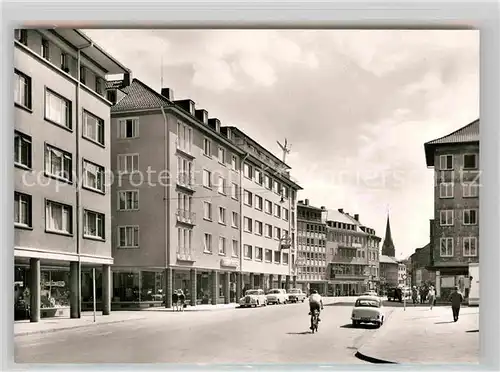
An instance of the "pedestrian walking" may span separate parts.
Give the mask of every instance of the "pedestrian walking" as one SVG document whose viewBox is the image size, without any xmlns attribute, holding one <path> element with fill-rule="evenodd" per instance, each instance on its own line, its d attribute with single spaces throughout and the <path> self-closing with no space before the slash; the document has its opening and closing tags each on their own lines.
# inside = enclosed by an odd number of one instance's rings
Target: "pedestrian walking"
<svg viewBox="0 0 500 372">
<path fill-rule="evenodd" d="M 432 310 L 434 305 L 435 299 L 435 291 L 433 286 L 431 285 L 429 288 L 428 297 L 430 308 L 430 310 Z"/>
<path fill-rule="evenodd" d="M 172 296 L 172 303 L 173 309 L 174 311 L 178 310 L 178 303 L 179 299 L 178 292 L 177 290 L 174 290 Z"/>
<path fill-rule="evenodd" d="M 412 300 L 415 307 L 418 302 L 418 292 L 416 286 L 413 286 L 412 291 Z"/>
<path fill-rule="evenodd" d="M 178 293 L 178 297 L 179 303 L 180 311 L 184 311 L 185 305 L 185 296 L 182 290 L 180 289 L 176 292 Z"/>
<path fill-rule="evenodd" d="M 450 296 L 450 301 L 451 303 L 454 322 L 457 322 L 459 318 L 460 308 L 463 298 L 462 294 L 458 291 L 458 287 L 456 286 L 455 286 L 453 291 Z"/>
</svg>

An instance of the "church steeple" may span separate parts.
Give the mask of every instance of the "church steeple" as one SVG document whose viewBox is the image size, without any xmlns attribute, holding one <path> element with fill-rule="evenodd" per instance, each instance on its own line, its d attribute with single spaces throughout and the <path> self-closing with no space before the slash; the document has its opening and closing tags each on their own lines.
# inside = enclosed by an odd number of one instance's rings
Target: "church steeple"
<svg viewBox="0 0 500 372">
<path fill-rule="evenodd" d="M 390 224 L 389 218 L 389 214 L 388 213 L 387 218 L 386 229 L 384 241 L 382 247 L 382 255 L 385 255 L 391 257 L 395 257 L 395 249 L 394 244 L 392 238 Z"/>
</svg>

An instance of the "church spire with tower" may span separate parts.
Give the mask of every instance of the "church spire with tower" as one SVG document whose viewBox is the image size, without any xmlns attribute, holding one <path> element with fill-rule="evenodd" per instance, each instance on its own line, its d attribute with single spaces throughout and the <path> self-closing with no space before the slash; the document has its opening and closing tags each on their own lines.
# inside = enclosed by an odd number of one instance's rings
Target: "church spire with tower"
<svg viewBox="0 0 500 372">
<path fill-rule="evenodd" d="M 382 247 L 382 255 L 388 256 L 391 257 L 395 257 L 395 249 L 393 241 L 391 232 L 389 216 L 389 212 L 388 211 L 387 216 L 386 229 L 384 241 Z"/>
</svg>

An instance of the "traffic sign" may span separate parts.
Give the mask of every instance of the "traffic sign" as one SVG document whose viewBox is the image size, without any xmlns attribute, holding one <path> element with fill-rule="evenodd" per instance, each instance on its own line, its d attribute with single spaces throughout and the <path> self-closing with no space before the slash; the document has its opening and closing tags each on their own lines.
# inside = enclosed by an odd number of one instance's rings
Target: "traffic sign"
<svg viewBox="0 0 500 372">
<path fill-rule="evenodd" d="M 407 279 L 407 275 L 405 274 L 403 274 L 402 278 L 403 276 L 403 280 L 406 280 Z"/>
</svg>

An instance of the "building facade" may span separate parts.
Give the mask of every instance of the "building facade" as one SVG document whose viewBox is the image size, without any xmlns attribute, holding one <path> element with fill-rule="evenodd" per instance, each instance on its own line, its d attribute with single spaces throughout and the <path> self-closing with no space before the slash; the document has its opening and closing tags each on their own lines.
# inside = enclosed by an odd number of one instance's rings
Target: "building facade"
<svg viewBox="0 0 500 372">
<path fill-rule="evenodd" d="M 296 249 L 297 245 L 296 226 L 297 194 L 301 187 L 291 179 L 290 172 L 291 168 L 254 140 L 240 130 L 234 127 L 224 127 L 223 132 L 231 142 L 240 148 L 244 153 L 242 161 L 241 180 L 241 187 L 242 219 L 241 223 L 242 237 L 242 254 L 240 260 L 243 290 L 256 288 L 260 288 L 266 291 L 271 288 L 280 288 L 289 289 L 291 285 L 296 286 L 295 264 L 297 256 Z"/>
<path fill-rule="evenodd" d="M 436 273 L 436 296 L 445 298 L 456 285 L 467 298 L 469 286 L 469 264 L 477 264 L 479 260 L 479 192 L 480 186 L 479 153 L 479 119 L 448 135 L 426 143 L 424 147 L 427 166 L 433 168 L 435 177 L 434 200 L 434 214 L 435 218 L 431 223 L 431 240 L 430 244 L 431 254 L 430 269 Z"/>
<path fill-rule="evenodd" d="M 339 296 L 344 295 L 354 295 L 362 293 L 371 288 L 376 289 L 379 276 L 379 258 L 378 249 L 381 239 L 377 237 L 374 230 L 362 225 L 359 221 L 359 215 L 350 216 L 348 213 L 344 213 L 343 209 L 329 210 L 327 216 L 327 242 L 329 250 L 329 260 L 327 272 L 327 276 L 332 293 Z"/>
<path fill-rule="evenodd" d="M 382 289 L 385 290 L 389 288 L 398 287 L 400 283 L 399 280 L 399 264 L 395 258 L 381 254 L 380 259 L 380 284 Z"/>
<path fill-rule="evenodd" d="M 15 124 L 14 143 L 15 189 L 14 198 L 16 319 L 28 314 L 34 323 L 42 317 L 65 315 L 78 319 L 85 304 L 93 301 L 91 269 L 97 269 L 97 298 L 105 315 L 110 313 L 110 267 L 113 263 L 111 244 L 111 195 L 106 176 L 110 169 L 110 108 L 112 104 L 105 97 L 106 76 L 110 74 L 123 74 L 122 84 L 127 85 L 130 72 L 80 31 L 72 29 L 20 29 L 15 31 L 14 52 L 14 86 Z"/>
<path fill-rule="evenodd" d="M 298 254 L 301 258 L 302 264 L 298 269 L 297 280 L 300 288 L 307 293 L 314 289 L 325 295 L 329 293 L 328 286 L 327 267 L 329 262 L 327 248 L 327 230 L 326 217 L 327 211 L 324 206 L 318 208 L 309 204 L 309 199 L 303 201 L 299 201 L 297 207 L 297 240 Z"/>
<path fill-rule="evenodd" d="M 417 248 L 413 254 L 409 258 L 411 270 L 409 274 L 410 274 L 412 285 L 419 287 L 423 285 L 435 285 L 435 272 L 428 269 L 430 262 L 431 246 L 432 245 L 428 244 L 423 247 Z"/>
<path fill-rule="evenodd" d="M 294 203 L 297 187 L 286 175 L 271 175 L 277 168 L 265 168 L 260 156 L 265 152 L 270 159 L 271 154 L 233 127 L 222 127 L 218 119 L 209 117 L 206 110 L 196 108 L 192 100 L 174 100 L 172 90 L 165 88 L 159 94 L 135 78 L 130 87 L 112 110 L 113 139 L 112 166 L 119 181 L 114 183 L 113 204 L 116 209 L 113 223 L 115 264 L 113 268 L 114 290 L 113 303 L 118 307 L 157 306 L 163 303 L 170 308 L 173 289 L 182 289 L 192 305 L 226 303 L 237 300 L 245 287 L 264 286 L 264 275 L 273 282 L 272 274 L 276 274 L 276 283 L 284 274 L 289 278 L 293 258 L 291 250 L 280 250 L 280 241 L 276 229 L 287 234 L 293 229 L 295 214 Z M 272 226 L 271 235 L 266 231 L 268 224 Z M 271 211 L 267 209 L 267 201 L 272 203 Z M 269 261 L 269 249 L 272 255 Z"/>
</svg>

